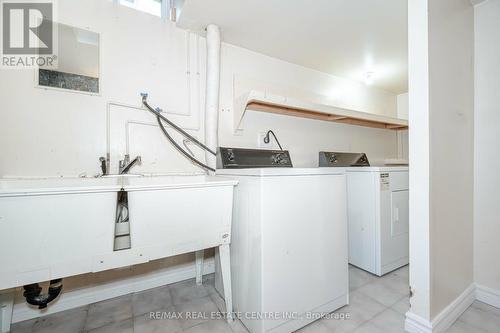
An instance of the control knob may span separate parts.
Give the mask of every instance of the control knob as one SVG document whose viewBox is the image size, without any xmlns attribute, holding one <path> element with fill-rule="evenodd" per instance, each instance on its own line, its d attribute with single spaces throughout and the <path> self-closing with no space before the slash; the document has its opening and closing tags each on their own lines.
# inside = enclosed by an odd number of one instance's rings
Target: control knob
<svg viewBox="0 0 500 333">
<path fill-rule="evenodd" d="M 360 159 L 360 162 L 363 164 L 367 164 L 368 161 L 366 155 L 363 154 Z"/>
<path fill-rule="evenodd" d="M 272 155 L 272 160 L 273 164 L 285 164 L 287 163 L 287 159 L 285 154 L 281 153 L 277 153 L 277 154 Z"/>
</svg>

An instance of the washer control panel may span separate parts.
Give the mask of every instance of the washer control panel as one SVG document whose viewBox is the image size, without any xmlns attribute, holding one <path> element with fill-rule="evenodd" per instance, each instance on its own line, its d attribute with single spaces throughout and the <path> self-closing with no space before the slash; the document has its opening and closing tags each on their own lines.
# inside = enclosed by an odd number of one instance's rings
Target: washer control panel
<svg viewBox="0 0 500 333">
<path fill-rule="evenodd" d="M 355 153 L 333 152 L 319 152 L 319 167 L 341 167 L 364 166 L 370 166 L 368 159 L 365 153 Z"/>
<path fill-rule="evenodd" d="M 233 148 L 219 147 L 217 153 L 217 169 L 240 168 L 255 168 L 278 167 L 293 167 L 291 159 L 288 151 L 276 150 L 249 149 L 239 148 Z"/>
</svg>

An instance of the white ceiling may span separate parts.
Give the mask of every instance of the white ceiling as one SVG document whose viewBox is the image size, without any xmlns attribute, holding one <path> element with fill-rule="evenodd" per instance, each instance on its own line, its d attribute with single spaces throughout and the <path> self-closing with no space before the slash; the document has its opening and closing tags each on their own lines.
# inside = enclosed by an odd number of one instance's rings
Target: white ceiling
<svg viewBox="0 0 500 333">
<path fill-rule="evenodd" d="M 180 27 L 201 31 L 208 23 L 215 23 L 221 27 L 223 41 L 290 62 L 342 77 L 364 81 L 367 72 L 373 72 L 373 86 L 399 94 L 407 91 L 407 0 L 186 0 L 178 23 Z"/>
</svg>

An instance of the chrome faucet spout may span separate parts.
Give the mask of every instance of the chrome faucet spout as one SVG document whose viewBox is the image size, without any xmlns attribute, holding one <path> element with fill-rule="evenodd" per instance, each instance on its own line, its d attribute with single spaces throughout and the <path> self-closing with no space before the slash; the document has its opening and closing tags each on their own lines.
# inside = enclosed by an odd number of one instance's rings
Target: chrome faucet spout
<svg viewBox="0 0 500 333">
<path fill-rule="evenodd" d="M 141 163 L 141 156 L 136 156 L 131 162 L 130 160 L 130 156 L 127 154 L 124 159 L 125 160 L 121 160 L 119 164 L 119 174 L 128 174 L 130 170 L 131 169 L 136 165 L 140 165 Z"/>
</svg>

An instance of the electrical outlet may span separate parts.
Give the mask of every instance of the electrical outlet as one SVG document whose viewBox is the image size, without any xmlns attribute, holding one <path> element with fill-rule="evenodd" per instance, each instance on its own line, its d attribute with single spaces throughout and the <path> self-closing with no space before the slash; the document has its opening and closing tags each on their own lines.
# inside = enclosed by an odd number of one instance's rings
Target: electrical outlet
<svg viewBox="0 0 500 333">
<path fill-rule="evenodd" d="M 259 132 L 258 135 L 257 139 L 258 141 L 258 147 L 261 148 L 271 148 L 273 147 L 273 143 L 271 139 L 269 143 L 265 143 L 264 141 L 265 135 L 266 137 L 267 132 Z"/>
</svg>

